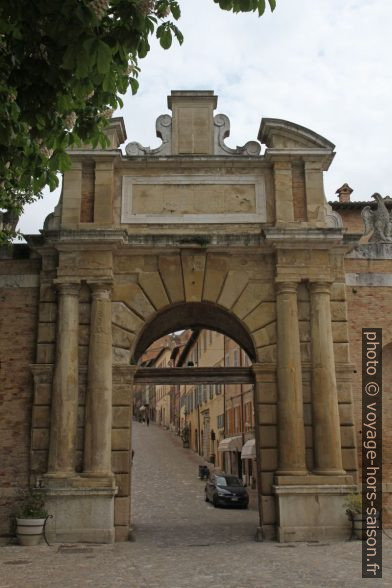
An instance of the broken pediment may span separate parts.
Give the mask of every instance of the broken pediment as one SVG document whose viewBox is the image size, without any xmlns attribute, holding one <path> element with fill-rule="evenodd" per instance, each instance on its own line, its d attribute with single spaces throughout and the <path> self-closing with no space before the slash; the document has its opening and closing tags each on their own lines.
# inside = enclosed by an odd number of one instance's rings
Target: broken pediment
<svg viewBox="0 0 392 588">
<path fill-rule="evenodd" d="M 126 153 L 130 156 L 144 156 L 195 155 L 203 156 L 216 155 L 239 156 L 256 156 L 260 155 L 261 145 L 256 141 L 250 141 L 241 147 L 231 148 L 225 144 L 225 140 L 230 134 L 230 122 L 228 117 L 223 114 L 214 115 L 214 111 L 217 105 L 217 98 L 212 91 L 172 91 L 168 99 L 168 105 L 172 112 L 172 116 L 166 114 L 159 116 L 156 122 L 156 135 L 162 139 L 162 145 L 154 149 L 142 146 L 139 142 L 131 142 L 126 147 Z"/>
<path fill-rule="evenodd" d="M 265 144 L 268 148 L 277 149 L 324 149 L 330 152 L 334 150 L 335 145 L 320 135 L 309 129 L 300 125 L 282 119 L 264 118 L 261 122 L 258 138 L 261 143 Z"/>
</svg>

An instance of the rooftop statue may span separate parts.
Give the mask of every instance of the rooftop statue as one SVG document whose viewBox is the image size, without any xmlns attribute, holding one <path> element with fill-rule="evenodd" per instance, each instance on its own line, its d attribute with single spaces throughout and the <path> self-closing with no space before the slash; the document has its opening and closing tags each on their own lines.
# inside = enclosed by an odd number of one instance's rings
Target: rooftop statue
<svg viewBox="0 0 392 588">
<path fill-rule="evenodd" d="M 387 195 L 384 199 L 379 193 L 375 193 L 371 196 L 376 200 L 378 205 L 376 209 L 372 210 L 370 206 L 365 206 L 362 211 L 362 216 L 365 226 L 365 230 L 364 237 L 372 232 L 373 232 L 372 236 L 370 237 L 369 242 L 376 243 L 392 243 L 392 215 L 388 210 L 385 202 L 392 202 L 392 199 Z"/>
</svg>

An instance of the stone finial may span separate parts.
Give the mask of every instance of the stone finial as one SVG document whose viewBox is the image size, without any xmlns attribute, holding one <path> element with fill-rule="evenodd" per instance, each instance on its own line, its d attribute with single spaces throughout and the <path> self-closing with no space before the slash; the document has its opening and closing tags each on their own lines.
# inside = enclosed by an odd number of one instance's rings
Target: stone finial
<svg viewBox="0 0 392 588">
<path fill-rule="evenodd" d="M 392 243 L 392 221 L 391 216 L 385 204 L 391 200 L 389 196 L 383 198 L 379 193 L 375 193 L 371 196 L 377 201 L 377 208 L 373 211 L 370 206 L 365 206 L 361 214 L 365 227 L 364 237 L 371 233 L 372 233 L 368 243 Z"/>
<path fill-rule="evenodd" d="M 230 134 L 230 120 L 225 114 L 219 114 L 214 117 L 214 142 L 215 140 L 214 151 L 214 155 L 242 155 L 259 156 L 261 149 L 261 145 L 255 141 L 248 141 L 244 146 L 238 146 L 234 149 L 227 146 L 224 141 Z"/>
<path fill-rule="evenodd" d="M 256 141 L 248 141 L 245 145 L 232 148 L 226 145 L 224 141 L 230 134 L 230 122 L 227 116 L 223 114 L 213 115 L 214 111 L 217 105 L 217 97 L 212 90 L 206 91 L 172 91 L 168 99 L 168 107 L 172 112 L 172 116 L 165 114 L 159 116 L 156 122 L 156 135 L 162 139 L 162 144 L 157 148 L 144 147 L 139 142 L 130 142 L 125 149 L 128 156 L 139 156 L 202 155 L 256 156 L 260 155 L 261 145 Z"/>
<path fill-rule="evenodd" d="M 338 194 L 339 202 L 344 203 L 349 203 L 350 201 L 351 194 L 354 190 L 346 183 L 344 183 L 341 187 L 337 189 L 335 193 Z"/>
<path fill-rule="evenodd" d="M 128 144 L 125 149 L 128 156 L 141 156 L 145 155 L 164 156 L 171 155 L 172 151 L 171 147 L 172 119 L 170 115 L 164 114 L 158 117 L 156 121 L 156 136 L 162 140 L 162 144 L 156 148 L 144 147 L 138 142 L 132 142 Z"/>
</svg>

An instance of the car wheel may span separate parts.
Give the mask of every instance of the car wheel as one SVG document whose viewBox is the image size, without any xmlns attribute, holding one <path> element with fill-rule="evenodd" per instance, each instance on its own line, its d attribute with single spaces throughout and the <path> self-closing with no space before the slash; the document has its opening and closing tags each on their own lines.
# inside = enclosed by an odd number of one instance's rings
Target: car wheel
<svg viewBox="0 0 392 588">
<path fill-rule="evenodd" d="M 209 502 L 208 495 L 207 497 L 207 492 L 205 492 L 205 502 Z"/>
</svg>

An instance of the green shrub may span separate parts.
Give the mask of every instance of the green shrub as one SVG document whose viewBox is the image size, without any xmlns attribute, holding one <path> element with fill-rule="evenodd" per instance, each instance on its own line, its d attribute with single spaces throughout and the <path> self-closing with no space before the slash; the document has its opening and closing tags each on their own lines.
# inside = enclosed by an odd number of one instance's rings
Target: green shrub
<svg viewBox="0 0 392 588">
<path fill-rule="evenodd" d="M 22 498 L 20 503 L 16 511 L 16 518 L 47 518 L 48 514 L 47 510 L 45 508 L 45 500 L 42 491 L 29 489 L 21 492 Z"/>
<path fill-rule="evenodd" d="M 361 513 L 362 511 L 362 498 L 361 494 L 357 493 L 349 493 L 343 505 L 347 511 L 349 511 L 353 513 Z"/>
</svg>

